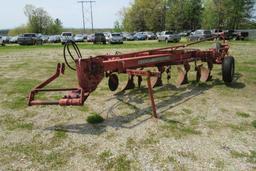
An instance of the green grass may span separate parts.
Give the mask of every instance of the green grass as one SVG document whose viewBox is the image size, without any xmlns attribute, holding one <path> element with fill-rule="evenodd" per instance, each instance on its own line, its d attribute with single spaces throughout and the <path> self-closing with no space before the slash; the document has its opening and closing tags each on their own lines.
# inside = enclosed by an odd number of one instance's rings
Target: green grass
<svg viewBox="0 0 256 171">
<path fill-rule="evenodd" d="M 16 161 L 21 159 L 22 158 L 26 161 L 30 161 L 33 163 L 29 164 L 29 168 L 33 168 L 36 166 L 41 166 L 41 168 L 43 168 L 47 170 L 53 170 L 62 168 L 63 166 L 67 164 L 69 157 L 73 156 L 73 151 L 67 150 L 63 151 L 59 151 L 52 149 L 49 153 L 45 153 L 45 150 L 48 150 L 49 148 L 50 147 L 45 144 L 40 144 L 36 143 L 32 142 L 34 143 L 22 144 L 11 144 L 7 146 L 1 147 L 0 152 L 3 154 L 11 154 L 6 156 L 9 156 L 5 158 L 0 162 L 6 163 L 4 164 L 12 163 L 12 161 L 16 160 Z"/>
<path fill-rule="evenodd" d="M 156 41 L 134 41 L 130 42 L 126 42 L 123 44 L 113 45 L 107 44 L 105 45 L 101 44 L 83 43 L 78 43 L 78 47 L 81 49 L 125 49 L 142 48 L 155 48 L 162 47 L 166 46 L 166 43 L 162 42 L 160 43 Z M 12 45 L 8 45 L 4 47 L 0 47 L 0 51 L 4 52 L 17 51 L 29 50 L 48 49 L 62 49 L 64 46 L 60 44 L 45 44 L 41 46 L 26 46 Z M 169 46 L 174 45 L 175 45 L 174 43 L 170 43 Z"/>
<path fill-rule="evenodd" d="M 247 113 L 243 112 L 236 112 L 236 115 L 241 117 L 246 118 L 250 117 L 251 116 Z"/>
<path fill-rule="evenodd" d="M 192 110 L 185 108 L 183 108 L 182 111 L 186 114 L 192 114 Z"/>
<path fill-rule="evenodd" d="M 110 150 L 106 150 L 99 154 L 98 159 L 99 164 L 100 164 L 105 171 L 105 169 L 108 170 L 123 171 L 127 171 L 131 170 L 131 165 L 132 161 L 128 159 L 126 155 L 125 154 L 121 154 L 116 156 L 113 156 L 112 152 Z"/>
<path fill-rule="evenodd" d="M 54 137 L 55 137 L 59 139 L 63 139 L 67 138 L 67 136 L 66 131 L 55 131 Z"/>
<path fill-rule="evenodd" d="M 168 161 L 172 163 L 174 166 L 174 170 L 177 171 L 187 171 L 188 169 L 178 161 L 175 157 L 172 156 L 168 156 Z"/>
<path fill-rule="evenodd" d="M 34 125 L 32 124 L 34 123 L 29 122 L 25 122 L 24 120 L 17 118 L 16 118 L 12 116 L 4 116 L 6 117 L 1 117 L 0 120 L 1 125 L 5 127 L 7 130 L 12 131 L 19 129 L 28 130 L 32 130 Z"/>
<path fill-rule="evenodd" d="M 255 129 L 256 127 L 256 120 L 252 121 L 252 125 Z"/>
<path fill-rule="evenodd" d="M 164 131 L 164 135 L 170 137 L 170 136 L 174 136 L 176 138 L 180 138 L 190 135 L 200 135 L 201 133 L 201 131 L 195 129 L 194 127 L 185 125 L 177 121 L 171 120 L 167 121 L 169 122 L 162 124 L 164 125 L 161 125 L 162 130 Z"/>
<path fill-rule="evenodd" d="M 219 169 L 224 170 L 225 164 L 224 160 L 216 160 L 215 162 L 215 166 Z"/>
<path fill-rule="evenodd" d="M 251 151 L 248 153 L 239 152 L 235 151 L 231 151 L 231 156 L 234 158 L 246 158 L 247 162 L 251 163 L 256 164 L 256 151 Z"/>
<path fill-rule="evenodd" d="M 128 138 L 127 139 L 126 144 L 126 148 L 131 149 L 132 149 L 137 146 L 137 142 L 132 138 L 130 137 Z"/>
</svg>

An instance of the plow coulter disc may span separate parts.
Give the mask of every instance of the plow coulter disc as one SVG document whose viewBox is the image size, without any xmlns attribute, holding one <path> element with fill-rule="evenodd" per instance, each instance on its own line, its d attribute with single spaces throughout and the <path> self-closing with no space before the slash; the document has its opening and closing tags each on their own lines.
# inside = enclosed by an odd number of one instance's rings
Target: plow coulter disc
<svg viewBox="0 0 256 171">
<path fill-rule="evenodd" d="M 199 66 L 197 70 L 197 81 L 206 82 L 208 80 L 210 73 L 209 69 L 206 68 L 202 66 Z"/>
<path fill-rule="evenodd" d="M 113 91 L 114 91 L 118 88 L 119 82 L 118 76 L 116 74 L 112 74 L 109 76 L 108 85 L 110 90 Z"/>
<path fill-rule="evenodd" d="M 176 82 L 176 86 L 179 87 L 181 86 L 185 79 L 186 75 L 186 71 L 183 71 L 185 70 L 180 67 L 177 67 L 178 73 L 178 78 Z"/>
<path fill-rule="evenodd" d="M 206 82 L 208 79 L 210 72 L 207 68 L 203 67 L 201 67 L 201 76 L 200 81 L 202 82 Z"/>
</svg>

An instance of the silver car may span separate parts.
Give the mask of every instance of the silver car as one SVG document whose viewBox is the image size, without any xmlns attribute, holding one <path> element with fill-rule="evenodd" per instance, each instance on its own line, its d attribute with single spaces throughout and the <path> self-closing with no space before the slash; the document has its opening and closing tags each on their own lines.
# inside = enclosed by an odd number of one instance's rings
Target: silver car
<svg viewBox="0 0 256 171">
<path fill-rule="evenodd" d="M 111 33 L 109 37 L 108 42 L 111 44 L 118 43 L 119 44 L 123 44 L 123 37 L 121 33 Z"/>
<path fill-rule="evenodd" d="M 83 34 L 77 34 L 74 38 L 75 42 L 85 42 L 86 39 L 87 41 L 87 35 Z"/>
<path fill-rule="evenodd" d="M 74 41 L 73 34 L 74 33 L 68 32 L 63 32 L 61 35 L 61 43 L 64 44 L 69 41 Z"/>
<path fill-rule="evenodd" d="M 166 41 L 166 43 L 171 42 L 179 42 L 181 39 L 180 35 L 175 33 L 171 31 L 162 31 L 158 38 L 159 43 L 161 41 Z"/>
</svg>

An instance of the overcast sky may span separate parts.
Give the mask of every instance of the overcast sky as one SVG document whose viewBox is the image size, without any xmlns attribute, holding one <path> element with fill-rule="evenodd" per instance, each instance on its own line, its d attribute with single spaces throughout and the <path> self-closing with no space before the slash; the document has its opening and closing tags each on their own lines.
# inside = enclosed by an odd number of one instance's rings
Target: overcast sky
<svg viewBox="0 0 256 171">
<path fill-rule="evenodd" d="M 23 12 L 25 4 L 31 4 L 37 7 L 42 7 L 54 18 L 59 18 L 62 22 L 65 27 L 82 28 L 82 17 L 81 4 L 77 3 L 77 0 L 0 0 L 0 29 L 7 29 L 16 27 L 27 23 L 27 19 Z M 96 3 L 93 3 L 94 24 L 95 28 L 108 28 L 113 27 L 113 22 L 119 18 L 118 13 L 122 8 L 128 6 L 132 0 L 96 0 Z M 90 22 L 90 17 L 89 4 L 85 7 L 86 23 L 86 28 L 91 27 Z"/>
</svg>

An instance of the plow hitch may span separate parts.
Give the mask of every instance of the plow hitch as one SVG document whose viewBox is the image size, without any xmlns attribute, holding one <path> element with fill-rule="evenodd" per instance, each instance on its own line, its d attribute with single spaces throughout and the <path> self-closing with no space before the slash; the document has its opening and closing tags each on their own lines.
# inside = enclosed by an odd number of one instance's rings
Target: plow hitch
<svg viewBox="0 0 256 171">
<path fill-rule="evenodd" d="M 56 73 L 46 80 L 34 88 L 30 93 L 28 97 L 28 104 L 29 106 L 38 105 L 52 105 L 71 106 L 81 106 L 85 103 L 84 102 L 89 95 L 89 93 L 85 93 L 83 89 L 81 88 L 57 88 L 59 89 L 49 88 L 50 89 L 44 88 L 48 85 L 53 81 L 59 77 L 59 76 L 64 74 L 65 69 L 65 65 L 63 62 L 62 64 L 58 63 L 57 66 Z M 49 101 L 35 100 L 36 95 L 39 93 L 45 93 L 47 92 L 68 92 L 68 94 L 61 99 L 57 101 Z"/>
</svg>

